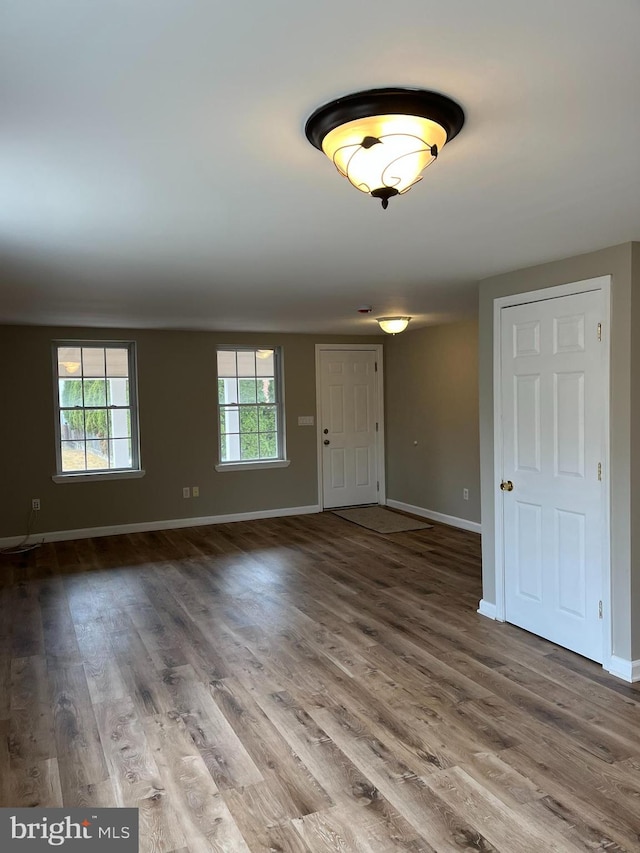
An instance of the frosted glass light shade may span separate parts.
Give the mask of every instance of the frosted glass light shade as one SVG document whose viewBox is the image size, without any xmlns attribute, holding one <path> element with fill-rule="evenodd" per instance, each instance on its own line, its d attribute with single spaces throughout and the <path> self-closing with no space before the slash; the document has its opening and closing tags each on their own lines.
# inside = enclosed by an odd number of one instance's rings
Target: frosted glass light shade
<svg viewBox="0 0 640 853">
<path fill-rule="evenodd" d="M 396 334 L 405 330 L 411 317 L 403 316 L 405 317 L 387 317 L 377 318 L 377 321 L 383 332 L 390 334 Z"/>
<path fill-rule="evenodd" d="M 382 115 L 355 120 L 339 126 L 327 134 L 322 143 L 322 150 L 354 187 L 365 193 L 370 193 L 383 188 L 394 188 L 398 194 L 404 193 L 419 180 L 424 169 L 431 164 L 448 139 L 443 127 L 431 120 L 417 116 L 399 115 Z"/>
</svg>

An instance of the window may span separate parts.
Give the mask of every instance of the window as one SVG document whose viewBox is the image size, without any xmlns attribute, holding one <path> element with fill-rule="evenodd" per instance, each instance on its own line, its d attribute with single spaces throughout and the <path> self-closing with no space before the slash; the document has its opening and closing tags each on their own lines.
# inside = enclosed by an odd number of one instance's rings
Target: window
<svg viewBox="0 0 640 853">
<path fill-rule="evenodd" d="M 57 454 L 59 475 L 86 474 L 103 474 L 111 472 L 139 470 L 139 456 L 134 344 L 126 342 L 103 343 L 81 342 L 56 342 L 54 349 L 56 389 Z"/>
<path fill-rule="evenodd" d="M 280 364 L 280 350 L 271 348 L 229 348 L 219 347 L 217 355 L 219 429 L 219 455 L 221 466 L 237 463 L 243 464 L 276 462 L 284 459 L 283 422 Z"/>
</svg>

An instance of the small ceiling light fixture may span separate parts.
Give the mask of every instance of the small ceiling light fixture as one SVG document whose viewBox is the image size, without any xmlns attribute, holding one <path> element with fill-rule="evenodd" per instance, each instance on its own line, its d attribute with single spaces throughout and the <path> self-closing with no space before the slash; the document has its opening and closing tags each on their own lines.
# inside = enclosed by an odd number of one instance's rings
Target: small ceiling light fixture
<svg viewBox="0 0 640 853">
<path fill-rule="evenodd" d="M 377 318 L 377 321 L 381 329 L 386 333 L 394 335 L 402 332 L 406 329 L 411 317 L 407 316 L 395 316 L 393 317 L 385 317 Z"/>
<path fill-rule="evenodd" d="M 311 143 L 326 154 L 340 172 L 357 189 L 381 200 L 382 206 L 386 210 L 390 197 L 407 192 L 422 177 L 422 172 L 435 160 L 445 144 L 458 134 L 464 123 L 464 112 L 458 104 L 444 95 L 426 90 L 406 88 L 385 88 L 365 91 L 345 96 L 318 108 L 306 122 L 305 133 Z"/>
<path fill-rule="evenodd" d="M 272 356 L 274 351 L 271 349 L 257 349 L 256 354 L 258 358 L 262 359 L 266 359 Z"/>
<path fill-rule="evenodd" d="M 80 367 L 80 363 L 73 361 L 65 361 L 60 363 L 64 366 L 67 373 L 72 374 L 76 373 Z"/>
</svg>

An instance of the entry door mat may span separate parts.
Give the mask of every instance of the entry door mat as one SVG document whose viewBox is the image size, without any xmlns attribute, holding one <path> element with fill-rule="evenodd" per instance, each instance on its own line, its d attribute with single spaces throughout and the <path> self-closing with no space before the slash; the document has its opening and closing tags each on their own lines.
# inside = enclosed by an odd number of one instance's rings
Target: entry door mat
<svg viewBox="0 0 640 853">
<path fill-rule="evenodd" d="M 333 511 L 337 516 L 371 530 L 382 534 L 419 530 L 433 528 L 431 525 L 377 505 L 365 507 L 356 507 Z"/>
</svg>

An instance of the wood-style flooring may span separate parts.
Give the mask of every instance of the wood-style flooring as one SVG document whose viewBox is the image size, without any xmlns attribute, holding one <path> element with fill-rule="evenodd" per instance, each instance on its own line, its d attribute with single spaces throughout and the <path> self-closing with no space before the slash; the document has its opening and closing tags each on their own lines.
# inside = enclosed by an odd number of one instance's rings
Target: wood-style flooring
<svg viewBox="0 0 640 853">
<path fill-rule="evenodd" d="M 232 853 L 385 853 L 393 851 L 495 851 L 517 853 L 640 851 L 640 689 L 608 676 L 601 667 L 509 625 L 491 622 L 475 613 L 481 596 L 479 536 L 446 527 L 383 536 L 327 514 L 48 544 L 29 554 L 0 560 L 0 806 L 139 806 L 142 853 L 221 851 Z"/>
</svg>

